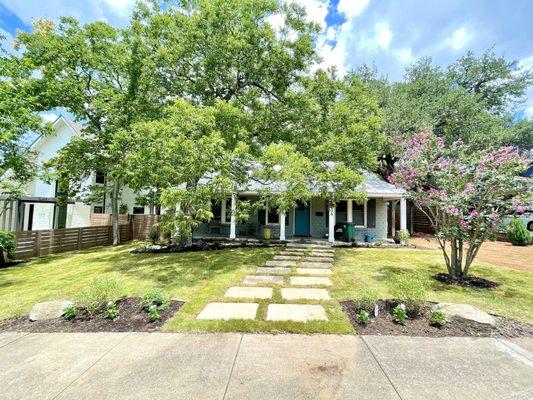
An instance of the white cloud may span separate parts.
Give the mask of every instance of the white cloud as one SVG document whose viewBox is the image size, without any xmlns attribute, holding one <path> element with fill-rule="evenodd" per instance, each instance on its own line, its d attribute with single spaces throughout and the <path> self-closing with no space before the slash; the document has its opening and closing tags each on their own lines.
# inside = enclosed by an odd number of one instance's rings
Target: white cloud
<svg viewBox="0 0 533 400">
<path fill-rule="evenodd" d="M 521 69 L 529 70 L 533 70 L 533 55 L 532 55 L 523 59 L 518 62 L 518 67 Z"/>
<path fill-rule="evenodd" d="M 114 10 L 121 15 L 126 16 L 124 15 L 129 15 L 135 4 L 136 0 L 99 0 L 102 1 L 108 5 Z"/>
<path fill-rule="evenodd" d="M 444 44 L 454 50 L 460 50 L 464 48 L 472 39 L 474 35 L 467 28 L 463 26 L 463 27 L 456 29 L 452 34 L 452 35 L 445 40 Z"/>
<path fill-rule="evenodd" d="M 365 51 L 373 52 L 379 50 L 386 50 L 388 49 L 392 39 L 392 33 L 389 28 L 388 24 L 385 22 L 377 22 L 374 26 L 373 32 L 366 31 L 361 33 L 359 37 L 357 42 L 357 46 L 358 50 Z"/>
<path fill-rule="evenodd" d="M 410 64 L 414 61 L 416 57 L 413 55 L 412 50 L 411 48 L 399 48 L 392 51 L 393 56 L 402 64 L 405 65 Z"/>
<path fill-rule="evenodd" d="M 529 120 L 533 120 L 533 105 L 528 105 L 524 110 L 524 116 Z"/>
<path fill-rule="evenodd" d="M 368 6 L 369 0 L 339 0 L 337 7 L 337 10 L 345 15 L 349 19 L 357 16 L 361 14 L 366 8 Z"/>
<path fill-rule="evenodd" d="M 59 116 L 58 114 L 51 112 L 49 113 L 43 113 L 42 112 L 41 117 L 45 122 L 50 123 L 54 122 Z"/>
</svg>

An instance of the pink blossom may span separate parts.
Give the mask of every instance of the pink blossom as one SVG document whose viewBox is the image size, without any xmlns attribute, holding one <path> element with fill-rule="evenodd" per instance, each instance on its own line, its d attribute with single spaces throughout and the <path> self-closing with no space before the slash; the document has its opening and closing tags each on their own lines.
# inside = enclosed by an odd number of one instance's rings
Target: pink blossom
<svg viewBox="0 0 533 400">
<path fill-rule="evenodd" d="M 521 205 L 517 205 L 516 209 L 519 214 L 523 214 L 525 211 L 525 207 Z"/>
<path fill-rule="evenodd" d="M 472 218 L 476 218 L 479 214 L 477 210 L 475 209 L 470 213 L 470 217 Z"/>
<path fill-rule="evenodd" d="M 450 209 L 449 212 L 452 216 L 453 215 L 457 216 L 459 214 L 459 210 L 455 207 L 454 207 Z"/>
</svg>

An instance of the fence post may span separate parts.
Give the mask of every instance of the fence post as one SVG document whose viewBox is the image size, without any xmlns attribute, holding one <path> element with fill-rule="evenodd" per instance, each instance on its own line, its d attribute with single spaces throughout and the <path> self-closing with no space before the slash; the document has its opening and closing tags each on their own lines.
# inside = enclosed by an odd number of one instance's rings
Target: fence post
<svg viewBox="0 0 533 400">
<path fill-rule="evenodd" d="M 78 228 L 78 244 L 77 242 L 78 246 L 77 245 L 79 251 L 80 249 L 81 251 L 82 245 L 82 228 Z"/>
<path fill-rule="evenodd" d="M 37 231 L 35 245 L 35 250 L 34 252 L 37 257 L 41 256 L 42 252 L 41 248 L 42 236 L 42 231 Z"/>
<path fill-rule="evenodd" d="M 114 226 L 110 225 L 108 227 L 108 244 L 112 244 L 113 242 L 113 227 Z"/>
</svg>

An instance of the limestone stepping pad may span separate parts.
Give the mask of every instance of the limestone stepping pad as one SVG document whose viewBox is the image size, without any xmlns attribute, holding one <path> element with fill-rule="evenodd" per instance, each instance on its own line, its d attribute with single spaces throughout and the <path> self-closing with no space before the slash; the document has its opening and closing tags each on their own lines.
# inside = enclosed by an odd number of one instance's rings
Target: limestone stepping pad
<svg viewBox="0 0 533 400">
<path fill-rule="evenodd" d="M 331 251 L 325 252 L 327 251 L 321 252 L 311 251 L 313 252 L 309 252 L 308 255 L 310 257 L 333 257 L 334 253 Z"/>
<path fill-rule="evenodd" d="M 269 304 L 267 310 L 266 321 L 293 321 L 297 322 L 320 321 L 324 321 L 328 320 L 324 308 L 320 305 L 294 304 Z"/>
<path fill-rule="evenodd" d="M 280 255 L 282 254 L 274 256 L 273 261 L 296 261 L 300 260 L 302 256 L 288 255 Z"/>
<path fill-rule="evenodd" d="M 272 297 L 273 289 L 268 287 L 241 287 L 237 286 L 235 287 L 229 287 L 225 294 L 225 297 L 237 298 L 262 299 L 268 299 Z"/>
<path fill-rule="evenodd" d="M 330 279 L 325 277 L 302 277 L 297 276 L 293 277 L 290 277 L 290 283 L 291 285 L 300 286 L 332 286 L 332 283 Z"/>
<path fill-rule="evenodd" d="M 252 285 L 260 284 L 264 283 L 273 284 L 283 284 L 284 282 L 284 277 L 282 276 L 278 276 L 256 275 L 249 275 L 244 278 L 243 283 L 243 284 Z"/>
<path fill-rule="evenodd" d="M 291 272 L 291 268 L 281 267 L 258 267 L 255 273 L 262 274 L 284 275 L 290 274 Z"/>
<path fill-rule="evenodd" d="M 306 257 L 305 261 L 316 262 L 333 263 L 334 261 L 335 260 L 331 257 L 308 257 L 310 256 Z"/>
<path fill-rule="evenodd" d="M 324 254 L 330 254 L 334 253 L 334 250 L 331 248 L 312 248 L 311 251 L 311 253 Z"/>
<path fill-rule="evenodd" d="M 213 302 L 207 304 L 203 310 L 198 314 L 197 319 L 212 320 L 222 320 L 245 319 L 255 319 L 259 303 L 229 303 Z"/>
<path fill-rule="evenodd" d="M 332 263 L 314 262 L 304 261 L 306 262 L 302 262 L 299 266 L 299 268 L 332 268 L 333 266 L 333 264 Z"/>
<path fill-rule="evenodd" d="M 331 297 L 326 289 L 308 288 L 281 288 L 281 295 L 283 299 L 290 300 L 297 300 L 301 299 L 308 300 L 331 300 Z"/>
<path fill-rule="evenodd" d="M 298 274 L 305 275 L 331 275 L 332 273 L 333 272 L 329 269 L 323 268 L 297 268 L 296 271 Z"/>
<path fill-rule="evenodd" d="M 276 261 L 270 260 L 272 261 L 267 261 L 265 264 L 266 267 L 292 267 L 296 265 L 296 262 L 294 261 L 285 261 L 287 260 L 281 261 Z"/>
</svg>

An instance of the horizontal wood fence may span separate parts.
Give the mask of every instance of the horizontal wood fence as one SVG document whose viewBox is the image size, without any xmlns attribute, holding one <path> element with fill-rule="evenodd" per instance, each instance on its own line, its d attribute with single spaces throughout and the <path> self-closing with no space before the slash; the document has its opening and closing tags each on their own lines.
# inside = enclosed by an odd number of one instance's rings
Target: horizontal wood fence
<svg viewBox="0 0 533 400">
<path fill-rule="evenodd" d="M 71 228 L 47 230 L 23 231 L 14 232 L 17 239 L 17 246 L 15 254 L 15 258 L 22 259 L 50 254 L 83 249 L 103 245 L 110 245 L 113 241 L 113 235 L 112 226 L 90 226 L 92 227 Z M 132 232 L 131 223 L 120 225 L 120 229 L 121 243 L 132 239 Z"/>
<path fill-rule="evenodd" d="M 90 225 L 93 226 L 103 226 L 112 225 L 112 214 L 97 213 L 99 214 L 92 213 L 90 217 Z M 129 223 L 129 220 L 130 216 L 126 214 L 119 214 L 119 224 L 125 224 Z"/>
</svg>

